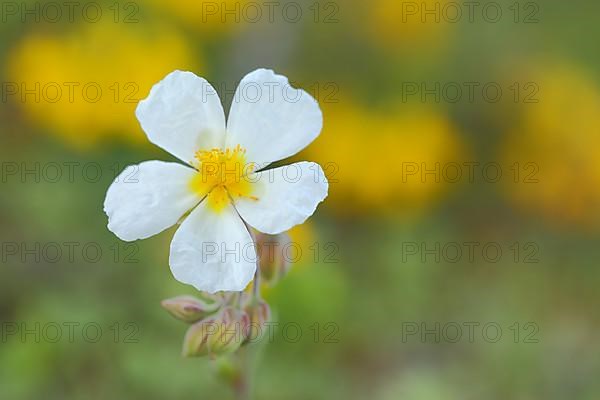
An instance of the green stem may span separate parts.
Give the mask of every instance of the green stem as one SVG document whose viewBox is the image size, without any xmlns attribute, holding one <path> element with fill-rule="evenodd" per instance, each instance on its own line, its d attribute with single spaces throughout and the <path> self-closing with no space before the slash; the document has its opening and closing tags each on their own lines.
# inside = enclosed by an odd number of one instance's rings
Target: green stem
<svg viewBox="0 0 600 400">
<path fill-rule="evenodd" d="M 241 348 L 236 355 L 238 367 L 238 374 L 236 378 L 233 383 L 233 387 L 235 395 L 236 400 L 250 400 L 250 368 L 248 360 L 248 354 L 247 348 Z"/>
<path fill-rule="evenodd" d="M 259 268 L 258 255 L 257 257 L 257 265 L 253 283 L 253 299 L 255 300 L 259 298 L 260 297 L 259 293 L 260 285 L 260 272 Z"/>
</svg>

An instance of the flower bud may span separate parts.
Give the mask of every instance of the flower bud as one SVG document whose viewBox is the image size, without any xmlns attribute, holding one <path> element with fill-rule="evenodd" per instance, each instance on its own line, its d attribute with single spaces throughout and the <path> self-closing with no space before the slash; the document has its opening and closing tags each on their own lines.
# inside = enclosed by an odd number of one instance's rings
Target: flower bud
<svg viewBox="0 0 600 400">
<path fill-rule="evenodd" d="M 254 301 L 249 305 L 245 309 L 249 317 L 250 321 L 249 327 L 246 333 L 246 343 L 252 343 L 258 341 L 264 336 L 265 332 L 266 323 L 270 321 L 271 315 L 270 307 L 264 300 L 260 299 L 261 300 Z"/>
<path fill-rule="evenodd" d="M 188 330 L 184 339 L 183 348 L 183 357 L 196 357 L 208 355 L 213 358 L 218 355 L 227 354 L 235 351 L 240 347 L 246 336 L 245 332 L 249 330 L 250 319 L 248 315 L 244 312 L 231 307 L 227 307 L 218 313 L 202 320 L 192 325 Z"/>
<path fill-rule="evenodd" d="M 162 307 L 166 309 L 172 315 L 176 318 L 186 322 L 191 323 L 198 321 L 219 310 L 222 304 L 222 300 L 219 296 L 202 293 L 200 299 L 192 296 L 181 296 L 161 301 Z"/>
<path fill-rule="evenodd" d="M 290 238 L 285 232 L 277 235 L 271 235 L 255 232 L 256 244 L 259 257 L 259 266 L 262 279 L 271 285 L 276 283 L 283 278 L 290 268 L 290 264 L 285 255 L 286 249 L 290 242 Z"/>
</svg>

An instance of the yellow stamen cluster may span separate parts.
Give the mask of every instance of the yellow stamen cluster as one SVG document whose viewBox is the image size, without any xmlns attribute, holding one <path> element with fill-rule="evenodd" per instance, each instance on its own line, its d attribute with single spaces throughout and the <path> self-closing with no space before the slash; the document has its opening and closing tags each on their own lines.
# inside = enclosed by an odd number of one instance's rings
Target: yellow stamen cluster
<svg viewBox="0 0 600 400">
<path fill-rule="evenodd" d="M 255 170 L 255 164 L 246 164 L 245 157 L 246 152 L 239 144 L 233 149 L 228 148 L 224 150 L 216 148 L 207 151 L 203 150 L 195 153 L 195 157 L 198 162 L 198 173 L 193 178 L 190 183 L 191 189 L 202 196 L 206 195 L 209 206 L 215 211 L 221 211 L 228 203 L 232 199 L 245 197 L 255 200 L 259 199 L 252 195 L 253 189 L 252 183 L 246 176 Z"/>
</svg>

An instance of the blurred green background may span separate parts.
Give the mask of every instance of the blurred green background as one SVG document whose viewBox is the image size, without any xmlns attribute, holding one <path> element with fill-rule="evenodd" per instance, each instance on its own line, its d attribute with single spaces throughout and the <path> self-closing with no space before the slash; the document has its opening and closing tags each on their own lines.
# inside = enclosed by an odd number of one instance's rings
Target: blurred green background
<svg viewBox="0 0 600 400">
<path fill-rule="evenodd" d="M 213 374 L 214 367 L 208 359 L 182 359 L 179 353 L 185 328 L 159 307 L 161 299 L 195 291 L 173 280 L 168 267 L 168 248 L 174 229 L 133 245 L 120 242 L 106 228 L 107 219 L 102 210 L 106 189 L 124 166 L 148 159 L 172 160 L 171 156 L 148 143 L 133 114 L 138 100 L 146 97 L 151 86 L 174 69 L 190 70 L 212 82 L 221 95 L 226 113 L 238 80 L 257 67 L 271 67 L 316 97 L 325 113 L 322 135 L 296 158 L 321 162 L 330 178 L 330 196 L 309 222 L 290 233 L 304 253 L 278 287 L 264 289 L 280 327 L 293 322 L 303 329 L 296 342 L 277 329 L 274 340 L 264 344 L 254 380 L 256 399 L 597 399 L 600 395 L 599 305 L 600 169 L 599 3 L 590 0 L 470 2 L 378 0 L 302 1 L 289 2 L 207 1 L 80 2 L 71 10 L 62 2 L 2 2 L 0 30 L 1 89 L 0 278 L 0 398 L 13 399 L 231 398 L 232 394 Z M 472 258 L 467 257 L 465 243 L 478 242 Z M 469 339 L 468 323 L 474 323 L 474 339 Z M 65 324 L 75 324 L 73 341 Z M 462 176 L 455 180 L 456 165 L 462 166 Z M 54 341 L 56 324 L 63 336 Z M 454 341 L 458 324 L 462 337 Z M 475 168 L 470 178 L 466 164 Z"/>
</svg>

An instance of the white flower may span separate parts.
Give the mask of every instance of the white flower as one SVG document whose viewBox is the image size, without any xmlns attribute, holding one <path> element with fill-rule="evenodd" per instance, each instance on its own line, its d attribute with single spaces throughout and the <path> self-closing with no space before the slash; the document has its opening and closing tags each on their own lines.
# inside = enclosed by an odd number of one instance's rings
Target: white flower
<svg viewBox="0 0 600 400">
<path fill-rule="evenodd" d="M 267 234 L 277 234 L 305 221 L 327 195 L 328 184 L 320 165 L 313 163 L 303 162 L 260 172 L 260 168 L 295 154 L 312 142 L 319 134 L 322 127 L 322 114 L 316 101 L 304 91 L 291 88 L 286 77 L 265 69 L 259 69 L 245 76 L 237 88 L 227 123 L 220 100 L 210 83 L 190 72 L 174 71 L 153 87 L 148 97 L 138 104 L 136 115 L 149 140 L 190 165 L 159 161 L 147 161 L 126 168 L 108 189 L 103 209 L 109 217 L 108 228 L 125 242 L 147 238 L 172 226 L 187 214 L 174 236 L 170 248 L 169 264 L 175 278 L 200 290 L 210 292 L 243 290 L 252 279 L 256 268 L 256 254 L 247 225 Z"/>
</svg>

